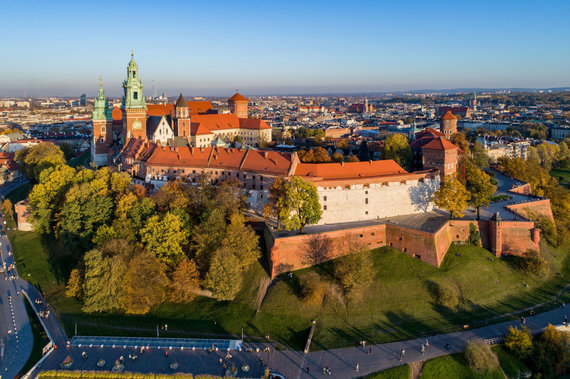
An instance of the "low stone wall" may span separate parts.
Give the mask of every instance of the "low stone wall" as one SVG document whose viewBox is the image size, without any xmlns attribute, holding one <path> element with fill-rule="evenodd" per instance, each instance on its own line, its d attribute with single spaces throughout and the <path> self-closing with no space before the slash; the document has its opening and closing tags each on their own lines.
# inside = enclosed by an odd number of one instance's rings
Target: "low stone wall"
<svg viewBox="0 0 570 379">
<path fill-rule="evenodd" d="M 531 187 L 529 183 L 526 183 L 522 185 L 511 189 L 508 191 L 514 193 L 528 196 L 532 194 Z"/>
</svg>

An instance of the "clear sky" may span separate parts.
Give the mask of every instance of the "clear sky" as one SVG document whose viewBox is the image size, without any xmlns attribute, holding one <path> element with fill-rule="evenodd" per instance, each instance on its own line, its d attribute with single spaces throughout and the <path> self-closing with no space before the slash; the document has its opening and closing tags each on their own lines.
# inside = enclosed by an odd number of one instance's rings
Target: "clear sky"
<svg viewBox="0 0 570 379">
<path fill-rule="evenodd" d="M 0 96 L 61 95 L 76 96 L 84 92 L 91 96 L 96 93 L 100 73 L 108 95 L 119 96 L 132 48 L 145 88 L 145 95 L 151 95 L 153 79 L 159 92 L 166 91 L 171 97 L 180 91 L 189 96 L 231 95 L 236 88 L 246 95 L 407 90 L 411 89 L 473 87 L 553 87 L 570 86 L 570 0 L 418 1 L 397 0 L 381 1 L 295 1 L 204 0 L 196 1 L 34 1 L 28 1 L 3 1 L 0 5 Z"/>
</svg>

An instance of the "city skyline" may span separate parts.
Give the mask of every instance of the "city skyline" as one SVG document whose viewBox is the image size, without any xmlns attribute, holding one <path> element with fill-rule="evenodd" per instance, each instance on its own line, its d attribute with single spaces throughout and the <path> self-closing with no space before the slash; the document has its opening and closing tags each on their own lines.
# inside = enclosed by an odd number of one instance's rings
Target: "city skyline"
<svg viewBox="0 0 570 379">
<path fill-rule="evenodd" d="M 0 63 L 1 96 L 60 96 L 94 95 L 98 87 L 98 77 L 102 75 L 107 94 L 114 97 L 122 95 L 121 85 L 132 49 L 139 67 L 146 97 L 151 95 L 153 79 L 158 92 L 173 96 L 179 92 L 193 96 L 228 96 L 237 89 L 249 95 L 384 92 L 429 89 L 472 88 L 545 88 L 570 86 L 570 54 L 566 42 L 570 29 L 564 18 L 570 9 L 570 3 L 550 2 L 538 6 L 533 2 L 480 2 L 475 6 L 444 2 L 436 5 L 410 1 L 398 4 L 360 2 L 357 6 L 335 1 L 324 4 L 295 2 L 281 4 L 221 2 L 214 7 L 203 3 L 172 2 L 162 6 L 143 1 L 135 6 L 102 1 L 95 11 L 85 4 L 61 2 L 55 5 L 38 2 L 24 24 L 18 21 L 25 7 L 15 3 L 3 6 L 7 21 L 3 27 L 13 36 L 2 43 L 6 59 Z"/>
</svg>

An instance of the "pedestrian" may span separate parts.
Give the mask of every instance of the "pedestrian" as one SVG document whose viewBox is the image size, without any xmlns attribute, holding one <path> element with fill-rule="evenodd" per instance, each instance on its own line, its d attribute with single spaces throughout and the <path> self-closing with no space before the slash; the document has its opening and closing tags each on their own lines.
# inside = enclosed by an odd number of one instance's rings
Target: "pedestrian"
<svg viewBox="0 0 570 379">
<path fill-rule="evenodd" d="M 309 373 L 310 371 L 310 366 L 307 366 L 306 368 L 306 372 Z"/>
<path fill-rule="evenodd" d="M 372 348 L 369 348 L 368 354 L 371 355 L 372 355 Z"/>
<path fill-rule="evenodd" d="M 367 341 L 363 340 L 362 343 L 363 348 L 365 349 L 366 347 L 366 342 Z"/>
<path fill-rule="evenodd" d="M 165 351 L 165 357 L 168 357 L 168 351 Z"/>
<path fill-rule="evenodd" d="M 426 339 L 425 346 L 428 347 L 429 347 L 429 342 L 427 338 Z"/>
<path fill-rule="evenodd" d="M 357 362 L 355 367 L 355 371 L 358 372 L 359 372 L 359 362 Z"/>
<path fill-rule="evenodd" d="M 221 366 L 223 362 L 223 359 L 221 358 L 219 360 Z"/>
<path fill-rule="evenodd" d="M 564 326 L 567 326 L 567 317 L 568 316 L 564 315 L 564 323 L 563 321 Z"/>
<path fill-rule="evenodd" d="M 420 350 L 422 355 L 424 355 L 425 351 L 425 347 L 424 344 L 421 344 Z"/>
</svg>

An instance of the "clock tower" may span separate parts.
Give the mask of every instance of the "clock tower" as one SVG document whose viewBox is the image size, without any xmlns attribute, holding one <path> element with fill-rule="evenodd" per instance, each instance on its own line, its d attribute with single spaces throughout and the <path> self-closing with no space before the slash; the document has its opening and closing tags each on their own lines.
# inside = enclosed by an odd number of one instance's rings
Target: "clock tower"
<svg viewBox="0 0 570 379">
<path fill-rule="evenodd" d="M 125 143 L 131 138 L 146 139 L 146 106 L 143 94 L 143 86 L 139 76 L 138 66 L 134 60 L 133 54 L 131 51 L 131 59 L 127 68 L 127 77 L 123 84 L 123 88 L 124 94 L 122 100 L 123 132 L 123 139 Z"/>
</svg>

